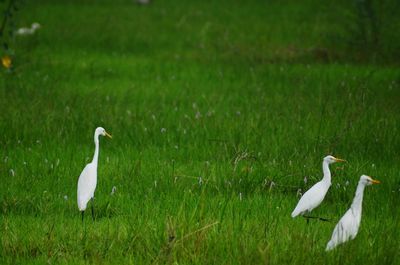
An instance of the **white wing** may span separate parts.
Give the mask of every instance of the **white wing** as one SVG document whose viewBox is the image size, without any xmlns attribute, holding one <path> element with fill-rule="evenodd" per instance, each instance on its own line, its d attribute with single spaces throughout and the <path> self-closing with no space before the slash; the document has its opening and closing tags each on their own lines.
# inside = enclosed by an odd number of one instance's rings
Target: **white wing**
<svg viewBox="0 0 400 265">
<path fill-rule="evenodd" d="M 89 201 L 94 195 L 95 190 L 97 182 L 97 170 L 95 166 L 91 163 L 86 165 L 79 177 L 78 182 L 77 195 L 77 199 L 78 207 L 80 211 L 84 211 L 86 208 Z"/>
<path fill-rule="evenodd" d="M 291 215 L 293 217 L 295 217 L 306 212 L 310 212 L 311 211 L 315 208 L 320 205 L 320 204 L 323 200 L 329 188 L 325 184 L 320 181 L 313 186 L 305 193 L 304 193 Z"/>
<path fill-rule="evenodd" d="M 330 241 L 328 243 L 326 249 L 327 251 L 332 249 L 336 247 L 338 245 L 356 237 L 359 228 L 361 216 L 361 215 L 362 214 L 353 212 L 353 209 L 350 208 L 343 216 L 335 227 Z"/>
</svg>

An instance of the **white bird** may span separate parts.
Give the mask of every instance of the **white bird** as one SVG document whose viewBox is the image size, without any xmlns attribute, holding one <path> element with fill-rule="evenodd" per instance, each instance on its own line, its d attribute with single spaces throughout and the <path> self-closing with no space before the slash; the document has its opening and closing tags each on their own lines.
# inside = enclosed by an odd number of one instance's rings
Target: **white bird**
<svg viewBox="0 0 400 265">
<path fill-rule="evenodd" d="M 380 183 L 380 181 L 372 179 L 370 176 L 362 175 L 359 180 L 354 199 L 349 210 L 343 216 L 335 227 L 330 241 L 327 243 L 326 251 L 332 250 L 334 248 L 338 245 L 347 241 L 355 238 L 357 234 L 360 225 L 362 210 L 362 203 L 364 190 L 365 186 L 376 184 Z"/>
<path fill-rule="evenodd" d="M 99 135 L 106 136 L 112 138 L 112 136 L 106 132 L 103 127 L 97 127 L 94 134 L 95 150 L 92 162 L 86 165 L 80 175 L 78 180 L 77 193 L 77 201 L 79 210 L 82 212 L 82 222 L 84 217 L 84 211 L 86 210 L 88 202 L 93 198 L 97 183 L 97 171 L 99 151 Z M 93 201 L 92 204 L 92 217 L 94 220 L 94 214 Z"/>
<path fill-rule="evenodd" d="M 310 212 L 315 208 L 320 205 L 324 198 L 331 185 L 331 174 L 329 168 L 329 164 L 337 162 L 345 162 L 345 160 L 341 159 L 328 155 L 323 160 L 323 175 L 324 173 L 323 179 L 312 186 L 308 191 L 303 194 L 294 210 L 291 215 L 293 218 L 299 215 L 303 215 Z M 318 219 L 326 220 L 322 218 Z"/>
<path fill-rule="evenodd" d="M 24 27 L 20 28 L 16 31 L 16 35 L 24 36 L 29 35 L 33 35 L 37 30 L 41 28 L 41 25 L 38 23 L 36 22 L 31 25 L 31 28 L 26 28 Z"/>
</svg>

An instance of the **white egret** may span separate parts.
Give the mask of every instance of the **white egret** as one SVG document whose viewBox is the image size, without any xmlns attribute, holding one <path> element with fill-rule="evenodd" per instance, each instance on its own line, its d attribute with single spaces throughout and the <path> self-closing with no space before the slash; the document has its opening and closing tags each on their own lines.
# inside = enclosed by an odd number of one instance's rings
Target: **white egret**
<svg viewBox="0 0 400 265">
<path fill-rule="evenodd" d="M 24 27 L 20 28 L 16 31 L 16 35 L 24 36 L 28 35 L 32 35 L 35 34 L 36 31 L 41 28 L 41 25 L 38 23 L 36 22 L 32 24 L 30 28 L 26 28 Z"/>
<path fill-rule="evenodd" d="M 331 174 L 329 168 L 329 164 L 337 162 L 343 162 L 346 160 L 341 159 L 328 155 L 323 160 L 323 175 L 324 173 L 323 179 L 312 186 L 308 191 L 303 194 L 294 210 L 291 215 L 293 218 L 299 215 L 303 215 L 303 216 L 308 218 L 315 218 L 317 217 L 304 216 L 304 214 L 311 212 L 314 208 L 320 205 L 324 198 L 328 190 L 331 185 Z M 323 217 L 318 219 L 326 221 Z"/>
<path fill-rule="evenodd" d="M 376 184 L 380 183 L 380 181 L 372 179 L 370 176 L 362 175 L 359 180 L 354 199 L 351 206 L 343 216 L 335 227 L 330 241 L 327 243 L 326 251 L 332 250 L 334 248 L 338 245 L 347 241 L 355 238 L 358 232 L 360 224 L 362 211 L 362 207 L 363 195 L 365 186 Z"/>
<path fill-rule="evenodd" d="M 112 136 L 106 132 L 103 127 L 97 127 L 94 134 L 95 150 L 92 162 L 86 165 L 80 175 L 78 180 L 77 195 L 77 201 L 79 210 L 82 212 L 82 222 L 84 217 L 84 211 L 86 210 L 88 202 L 93 199 L 97 183 L 97 171 L 99 151 L 99 135 L 107 136 L 112 139 Z M 93 200 L 92 203 L 92 217 L 94 220 L 94 215 Z"/>
</svg>

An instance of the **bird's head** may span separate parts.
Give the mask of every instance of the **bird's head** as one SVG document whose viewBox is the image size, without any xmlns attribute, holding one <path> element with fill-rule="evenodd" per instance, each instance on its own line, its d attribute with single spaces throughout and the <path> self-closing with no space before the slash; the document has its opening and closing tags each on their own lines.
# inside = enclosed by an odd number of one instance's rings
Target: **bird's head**
<svg viewBox="0 0 400 265">
<path fill-rule="evenodd" d="M 331 164 L 337 162 L 346 162 L 346 160 L 341 159 L 337 158 L 333 157 L 335 156 L 329 155 L 323 158 L 325 159 L 322 160 L 325 160 L 323 161 L 329 164 Z"/>
<path fill-rule="evenodd" d="M 365 185 L 379 184 L 380 182 L 380 181 L 372 179 L 371 177 L 366 175 L 362 175 L 360 178 L 360 182 L 364 184 Z"/>
<path fill-rule="evenodd" d="M 96 127 L 95 134 L 95 135 L 99 135 L 106 136 L 110 138 L 112 138 L 112 136 L 108 133 L 106 131 L 103 127 L 98 127 L 97 129 Z"/>
<path fill-rule="evenodd" d="M 38 23 L 36 22 L 32 24 L 31 27 L 31 28 L 35 30 L 41 28 L 41 25 Z"/>
</svg>

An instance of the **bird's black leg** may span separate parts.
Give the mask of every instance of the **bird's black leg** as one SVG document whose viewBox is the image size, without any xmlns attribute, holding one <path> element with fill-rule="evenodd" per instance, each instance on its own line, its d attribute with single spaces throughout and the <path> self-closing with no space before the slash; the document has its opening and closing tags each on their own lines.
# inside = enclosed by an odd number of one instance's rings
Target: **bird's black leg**
<svg viewBox="0 0 400 265">
<path fill-rule="evenodd" d="M 82 224 L 84 221 L 84 211 L 81 211 L 82 220 Z"/>
<path fill-rule="evenodd" d="M 310 218 L 311 219 L 317 219 L 321 221 L 327 222 L 331 222 L 330 221 L 329 219 L 316 216 L 312 216 L 304 215 L 302 216 L 307 219 L 307 224 Z"/>
<path fill-rule="evenodd" d="M 91 202 L 92 200 L 91 207 L 92 216 L 93 222 L 95 220 L 94 207 L 94 201 L 92 197 Z"/>
</svg>

